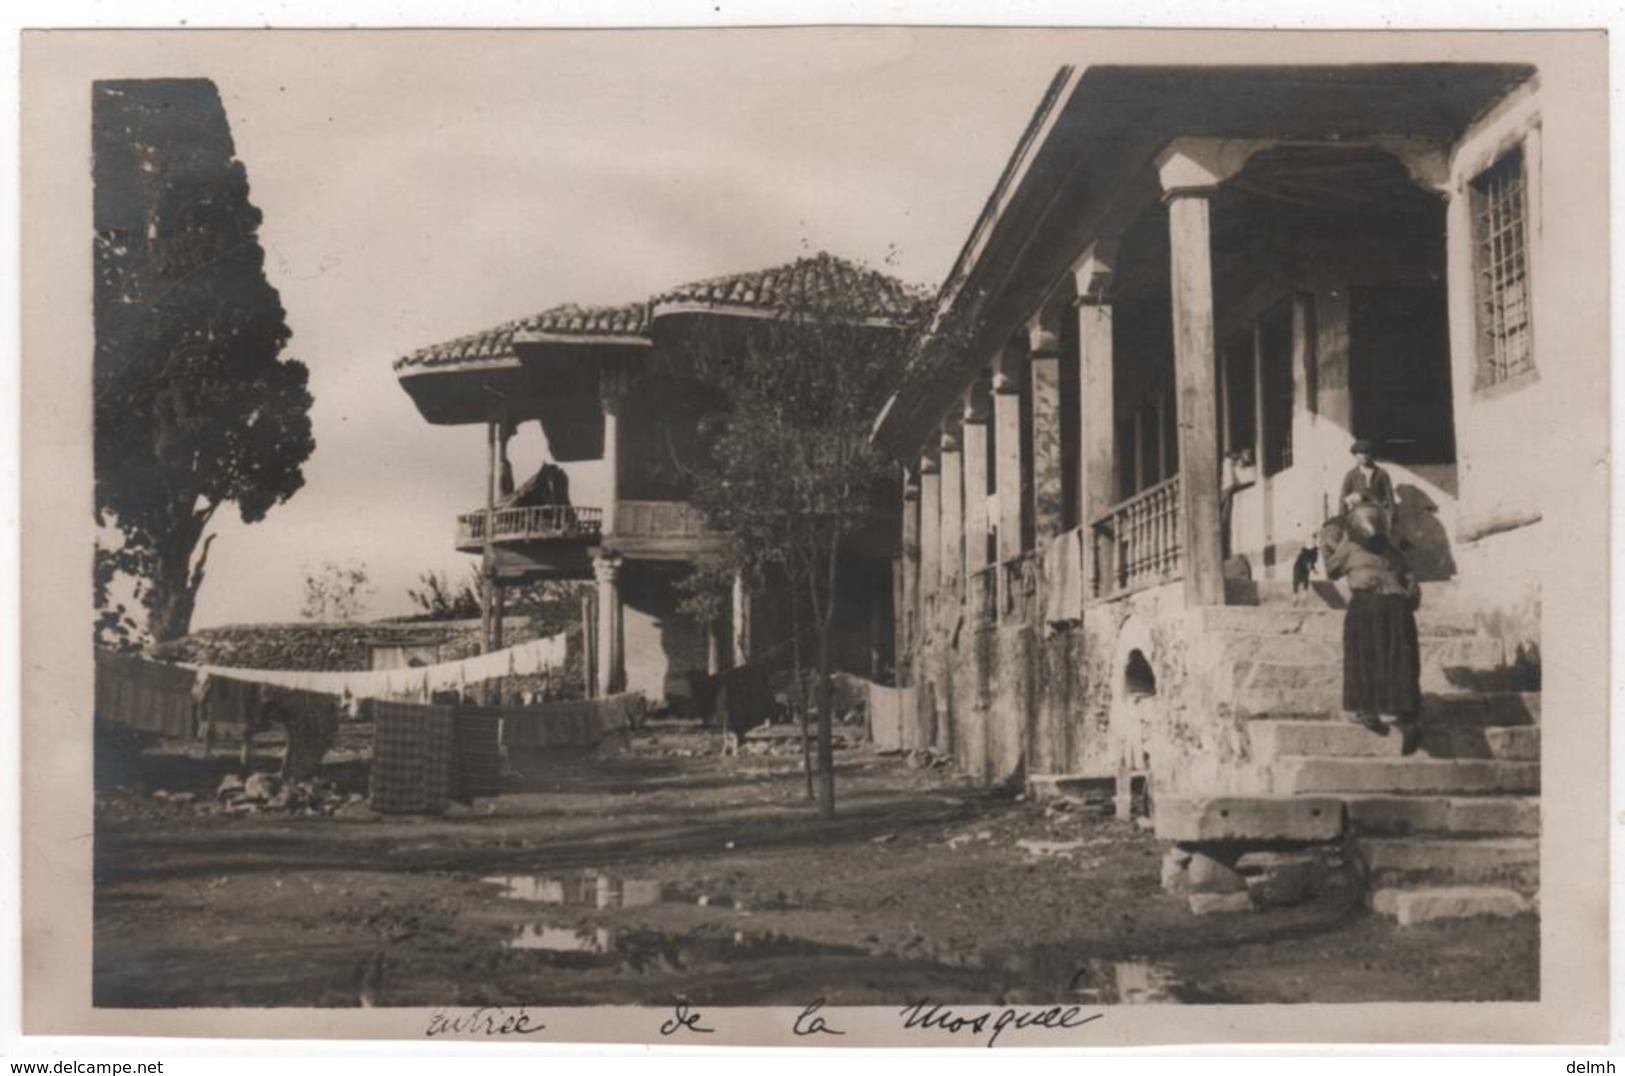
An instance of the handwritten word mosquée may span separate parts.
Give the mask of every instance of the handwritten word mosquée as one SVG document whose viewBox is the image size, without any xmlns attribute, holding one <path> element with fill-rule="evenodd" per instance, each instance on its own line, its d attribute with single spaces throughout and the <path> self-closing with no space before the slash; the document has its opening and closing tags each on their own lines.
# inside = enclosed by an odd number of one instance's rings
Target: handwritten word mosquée
<svg viewBox="0 0 1625 1076">
<path fill-rule="evenodd" d="M 906 1030 L 936 1031 L 978 1037 L 992 1031 L 985 1045 L 992 1048 L 1004 1031 L 1033 1029 L 1060 1030 L 1080 1027 L 1102 1018 L 1102 1013 L 1084 1014 L 1081 1006 L 1059 1006 L 1024 1012 L 1010 1007 L 998 1011 L 987 1009 L 962 1015 L 947 1007 L 924 999 L 900 1010 Z"/>
</svg>

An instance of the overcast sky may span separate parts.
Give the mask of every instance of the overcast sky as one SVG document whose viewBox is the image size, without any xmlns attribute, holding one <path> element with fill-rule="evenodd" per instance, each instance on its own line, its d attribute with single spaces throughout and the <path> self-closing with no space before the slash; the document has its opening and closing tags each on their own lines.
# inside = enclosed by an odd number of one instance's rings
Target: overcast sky
<svg viewBox="0 0 1625 1076">
<path fill-rule="evenodd" d="M 567 302 L 619 304 L 692 279 L 778 264 L 815 249 L 881 264 L 893 247 L 898 276 L 935 287 L 945 273 L 1063 53 L 1034 36 L 990 32 L 967 36 L 867 30 L 847 34 L 733 31 L 436 34 L 259 36 L 249 46 L 199 33 L 141 52 L 107 74 L 209 76 L 218 84 L 258 207 L 270 281 L 279 289 L 293 334 L 287 353 L 310 366 L 316 446 L 302 491 L 259 524 L 222 523 L 193 625 L 298 619 L 304 569 L 326 560 L 364 563 L 375 583 L 374 616 L 410 611 L 405 591 L 425 569 L 464 574 L 473 559 L 452 550 L 454 517 L 483 503 L 483 429 L 428 426 L 393 377 L 392 360 L 411 349 Z M 541 437 L 533 423 L 514 448 L 521 477 L 541 461 Z M 593 464 L 571 469 L 576 501 L 591 504 L 600 478 Z"/>
</svg>

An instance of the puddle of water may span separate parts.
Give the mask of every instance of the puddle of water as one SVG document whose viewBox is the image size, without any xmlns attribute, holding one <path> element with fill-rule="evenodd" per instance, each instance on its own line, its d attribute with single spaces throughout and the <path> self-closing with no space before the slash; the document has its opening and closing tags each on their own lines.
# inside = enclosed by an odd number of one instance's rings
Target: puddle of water
<svg viewBox="0 0 1625 1076">
<path fill-rule="evenodd" d="M 606 909 L 642 906 L 662 901 L 661 885 L 654 880 L 629 879 L 592 872 L 578 874 L 560 875 L 500 875 L 483 878 L 482 882 L 503 887 L 503 896 L 511 899 L 549 905 Z"/>
<path fill-rule="evenodd" d="M 1078 957 L 1061 946 L 1025 950 L 983 951 L 964 949 L 935 949 L 929 954 L 934 961 L 950 966 L 986 968 L 1046 989 L 1054 989 L 1095 1004 L 1181 1004 L 1202 1000 L 1200 993 L 1186 984 L 1171 966 L 1147 960 L 1117 961 Z"/>
</svg>

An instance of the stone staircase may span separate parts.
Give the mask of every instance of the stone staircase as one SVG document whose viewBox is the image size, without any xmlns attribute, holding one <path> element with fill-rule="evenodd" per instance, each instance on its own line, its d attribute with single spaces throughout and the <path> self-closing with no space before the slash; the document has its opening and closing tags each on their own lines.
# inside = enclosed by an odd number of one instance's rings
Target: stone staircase
<svg viewBox="0 0 1625 1076">
<path fill-rule="evenodd" d="M 1429 584 L 1418 616 L 1425 700 L 1423 749 L 1402 758 L 1398 732 L 1383 738 L 1342 718 L 1341 600 L 1329 586 L 1298 597 L 1279 584 L 1248 584 L 1259 604 L 1201 610 L 1201 630 L 1218 634 L 1231 689 L 1247 717 L 1251 756 L 1242 784 L 1250 793 L 1156 804 L 1158 835 L 1180 842 L 1181 855 L 1218 853 L 1220 868 L 1250 848 L 1282 848 L 1282 842 L 1312 842 L 1363 879 L 1372 908 L 1407 925 L 1438 918 L 1515 914 L 1536 907 L 1539 885 L 1540 695 L 1512 689 L 1498 642 L 1478 634 L 1473 616 L 1457 611 L 1453 584 Z"/>
</svg>

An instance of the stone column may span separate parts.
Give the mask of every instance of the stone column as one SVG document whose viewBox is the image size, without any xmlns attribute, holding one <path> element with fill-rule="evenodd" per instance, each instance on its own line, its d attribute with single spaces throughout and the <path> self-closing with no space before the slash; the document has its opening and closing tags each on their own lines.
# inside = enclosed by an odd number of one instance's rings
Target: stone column
<svg viewBox="0 0 1625 1076">
<path fill-rule="evenodd" d="M 1033 451 L 1032 509 L 1036 541 L 1040 548 L 1063 530 L 1062 434 L 1060 388 L 1061 328 L 1062 308 L 1048 304 L 1028 323 Z"/>
<path fill-rule="evenodd" d="M 1217 423 L 1210 203 L 1218 185 L 1238 172 L 1257 144 L 1211 139 L 1180 139 L 1168 146 L 1158 158 L 1159 176 L 1169 210 L 1172 312 L 1176 376 L 1176 403 L 1180 436 L 1181 507 L 1184 530 L 1183 576 L 1186 601 L 1191 605 L 1221 605 L 1224 600 L 1221 547 L 1219 449 Z"/>
<path fill-rule="evenodd" d="M 916 471 L 912 468 L 905 468 L 903 484 L 900 603 L 897 612 L 898 635 L 897 662 L 900 669 L 904 667 L 906 657 L 917 636 L 920 571 L 920 486 Z"/>
<path fill-rule="evenodd" d="M 958 606 L 962 592 L 964 561 L 964 491 L 959 435 L 955 422 L 944 425 L 940 440 L 939 481 L 940 524 L 938 529 L 940 548 L 937 560 L 939 573 L 938 604 L 945 618 L 951 622 L 953 608 Z"/>
<path fill-rule="evenodd" d="M 722 659 L 721 654 L 722 648 L 718 623 L 714 620 L 707 620 L 705 627 L 707 658 L 707 676 L 714 676 L 722 671 Z"/>
<path fill-rule="evenodd" d="M 583 687 L 584 695 L 589 698 L 597 696 L 597 643 L 596 616 L 597 602 L 594 596 L 584 592 L 581 597 L 581 631 Z"/>
<path fill-rule="evenodd" d="M 978 577 L 988 564 L 988 426 L 990 407 L 990 385 L 984 377 L 973 384 L 964 397 L 962 451 L 964 510 L 963 544 L 965 568 L 967 614 L 973 624 L 985 615 L 980 603 L 989 597 Z"/>
<path fill-rule="evenodd" d="M 1102 240 L 1093 245 L 1075 267 L 1080 360 L 1080 518 L 1087 526 L 1105 515 L 1117 500 L 1115 474 L 1113 309 L 1109 297 L 1116 258 L 1116 240 Z"/>
<path fill-rule="evenodd" d="M 592 561 L 598 594 L 597 622 L 598 636 L 598 695 L 604 696 L 612 695 L 624 689 L 625 683 L 622 618 L 622 605 L 619 584 L 619 577 L 622 563 L 619 557 L 601 555 Z"/>
<path fill-rule="evenodd" d="M 733 664 L 736 668 L 749 662 L 751 650 L 751 592 L 742 572 L 736 572 L 733 579 L 732 605 Z"/>
<path fill-rule="evenodd" d="M 1019 556 L 1022 551 L 1022 518 L 1024 494 L 1022 478 L 1020 382 L 1025 356 L 1019 344 L 1010 343 L 998 355 L 992 383 L 995 454 L 995 482 L 998 511 L 997 522 L 997 556 L 1001 565 Z M 1012 608 L 1008 572 L 1002 567 L 995 571 L 998 607 L 1001 611 Z"/>
<path fill-rule="evenodd" d="M 927 455 L 922 457 L 919 465 L 920 479 L 920 581 L 919 585 L 921 614 L 919 623 L 921 635 L 928 629 L 928 612 L 934 609 L 938 591 L 940 546 L 940 477 L 937 459 Z"/>
</svg>

